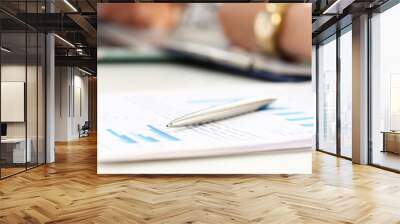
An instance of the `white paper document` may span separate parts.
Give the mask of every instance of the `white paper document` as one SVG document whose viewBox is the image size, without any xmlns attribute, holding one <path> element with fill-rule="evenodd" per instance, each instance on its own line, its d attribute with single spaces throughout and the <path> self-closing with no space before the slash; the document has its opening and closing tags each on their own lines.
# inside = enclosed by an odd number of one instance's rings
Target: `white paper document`
<svg viewBox="0 0 400 224">
<path fill-rule="evenodd" d="M 311 140 L 314 128 L 313 100 L 311 94 L 289 94 L 290 90 L 284 90 L 272 93 L 262 90 L 255 91 L 250 89 L 232 90 L 216 90 L 191 91 L 168 93 L 163 92 L 134 94 L 122 93 L 101 94 L 100 98 L 98 124 L 98 162 L 105 163 L 173 159 L 181 158 L 208 157 L 254 153 L 283 150 L 311 150 Z M 202 125 L 177 128 L 167 128 L 166 124 L 177 117 L 212 106 L 224 104 L 260 95 L 260 94 L 278 98 L 275 102 L 267 107 L 251 113 L 223 120 Z"/>
</svg>

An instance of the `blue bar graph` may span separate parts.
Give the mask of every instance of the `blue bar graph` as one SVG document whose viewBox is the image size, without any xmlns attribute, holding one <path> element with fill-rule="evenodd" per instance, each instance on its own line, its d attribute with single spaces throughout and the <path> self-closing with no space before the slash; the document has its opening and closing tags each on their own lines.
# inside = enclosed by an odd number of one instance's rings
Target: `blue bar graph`
<svg viewBox="0 0 400 224">
<path fill-rule="evenodd" d="M 158 140 L 154 138 L 148 136 L 144 136 L 144 135 L 139 134 L 135 136 L 137 136 L 137 137 L 146 142 L 153 142 L 151 143 L 155 142 L 158 142 Z"/>
<path fill-rule="evenodd" d="M 126 143 L 132 144 L 137 143 L 136 141 L 129 137 L 125 135 L 122 135 L 117 133 L 111 129 L 107 129 L 108 132 L 117 137 L 121 140 Z"/>
<path fill-rule="evenodd" d="M 296 118 L 287 118 L 288 121 L 299 121 L 312 120 L 315 118 L 313 117 L 298 117 Z"/>
<path fill-rule="evenodd" d="M 167 141 L 179 141 L 181 140 L 177 138 L 155 127 L 151 125 L 146 126 L 150 129 L 149 130 L 145 132 L 152 132 L 148 134 L 141 134 L 130 132 L 129 135 L 120 134 L 115 131 L 111 129 L 106 129 L 110 134 L 116 137 L 121 141 L 125 143 L 131 144 L 140 143 L 154 143 L 162 141 L 162 140 Z"/>
<path fill-rule="evenodd" d="M 314 116 L 311 116 L 305 112 L 301 111 L 293 110 L 285 110 L 287 111 L 283 111 L 275 112 L 274 115 L 279 116 L 286 120 L 294 123 L 303 127 L 314 127 L 313 120 L 314 120 Z M 286 108 L 281 108 L 284 109 Z"/>
<path fill-rule="evenodd" d="M 151 125 L 147 125 L 150 129 L 150 131 L 162 138 L 169 141 L 179 141 L 179 139 L 160 130 L 156 128 Z"/>
</svg>

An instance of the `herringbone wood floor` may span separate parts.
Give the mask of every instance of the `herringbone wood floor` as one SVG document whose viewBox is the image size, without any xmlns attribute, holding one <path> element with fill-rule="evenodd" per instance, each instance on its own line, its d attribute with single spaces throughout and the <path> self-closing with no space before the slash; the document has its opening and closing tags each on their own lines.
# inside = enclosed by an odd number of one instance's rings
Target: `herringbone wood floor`
<svg viewBox="0 0 400 224">
<path fill-rule="evenodd" d="M 174 223 L 383 223 L 400 223 L 400 175 L 371 167 L 354 165 L 348 161 L 318 152 L 314 154 L 314 175 L 217 176 L 96 176 L 96 139 L 92 137 L 66 144 L 57 144 L 57 163 L 40 167 L 10 178 L 0 181 L 0 223 Z"/>
</svg>

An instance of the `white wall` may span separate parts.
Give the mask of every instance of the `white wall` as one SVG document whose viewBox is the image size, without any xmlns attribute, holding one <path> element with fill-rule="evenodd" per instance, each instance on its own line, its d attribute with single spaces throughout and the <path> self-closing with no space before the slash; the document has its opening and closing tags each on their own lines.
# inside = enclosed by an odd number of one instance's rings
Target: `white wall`
<svg viewBox="0 0 400 224">
<path fill-rule="evenodd" d="M 75 93 L 75 105 L 79 104 L 78 100 L 80 101 L 81 111 L 79 111 L 79 107 L 75 106 L 75 117 L 74 124 L 75 128 L 78 124 L 82 124 L 81 125 L 86 121 L 88 121 L 88 77 L 86 76 L 82 76 L 80 72 L 79 75 L 75 75 L 74 79 Z M 77 98 L 78 95 L 77 90 L 80 90 L 80 99 Z"/>
<path fill-rule="evenodd" d="M 67 67 L 56 67 L 56 75 L 55 108 L 55 120 L 56 125 L 55 138 L 56 141 L 67 141 L 79 138 L 78 125 L 83 125 L 84 122 L 88 120 L 88 78 L 81 72 L 75 68 Z"/>
<path fill-rule="evenodd" d="M 25 82 L 25 64 L 24 66 L 20 65 L 2 65 L 1 70 L 1 81 L 18 81 Z M 25 123 L 23 122 L 15 122 L 11 123 L 7 123 L 7 136 L 10 137 L 24 137 L 25 135 Z M 2 110 L 6 108 L 1 108 Z"/>
<path fill-rule="evenodd" d="M 68 134 L 69 130 L 68 118 L 69 116 L 69 97 L 68 92 L 69 94 L 70 76 L 70 71 L 68 67 L 56 67 L 55 70 L 55 141 L 67 141 L 69 138 Z"/>
<path fill-rule="evenodd" d="M 36 123 L 37 117 L 36 113 L 31 112 L 36 110 L 37 105 L 36 92 L 36 78 L 33 78 L 33 76 L 36 77 L 36 67 L 32 66 L 25 67 L 25 65 L 3 65 L 1 68 L 1 81 L 5 82 L 10 81 L 26 82 L 25 78 L 26 74 L 26 68 L 27 70 L 27 76 L 29 83 L 27 90 L 27 103 L 28 129 L 28 137 L 31 132 L 29 127 L 32 127 L 32 130 L 36 130 Z M 25 122 L 7 122 L 7 133 L 8 137 L 25 137 Z M 7 108 L 2 108 L 3 111 Z M 31 122 L 35 122 L 32 125 Z"/>
<path fill-rule="evenodd" d="M 88 78 L 83 76 L 79 71 L 75 69 L 74 72 L 74 79 L 72 84 L 73 88 L 71 89 L 73 96 L 71 96 L 71 118 L 70 122 L 71 126 L 70 135 L 74 138 L 79 138 L 78 125 L 83 125 L 85 121 L 88 121 Z"/>
</svg>

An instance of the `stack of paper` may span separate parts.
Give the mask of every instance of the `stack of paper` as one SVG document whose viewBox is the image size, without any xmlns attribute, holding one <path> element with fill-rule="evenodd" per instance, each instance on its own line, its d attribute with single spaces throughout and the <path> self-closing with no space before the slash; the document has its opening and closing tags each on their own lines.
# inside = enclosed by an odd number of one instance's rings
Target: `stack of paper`
<svg viewBox="0 0 400 224">
<path fill-rule="evenodd" d="M 267 108 L 251 113 L 228 119 L 203 125 L 178 128 L 167 128 L 166 124 L 173 119 L 185 114 L 213 106 L 227 103 L 261 94 L 271 94 L 266 91 L 242 90 L 235 91 L 229 90 L 210 91 L 204 90 L 195 92 L 155 93 L 128 94 L 124 93 L 101 94 L 100 99 L 98 125 L 98 162 L 104 163 L 171 159 L 182 158 L 223 156 L 237 154 L 243 154 L 282 150 L 311 150 L 311 140 L 314 129 L 314 118 L 311 94 L 304 95 L 293 93 L 280 92 L 273 95 L 278 100 Z"/>
</svg>

